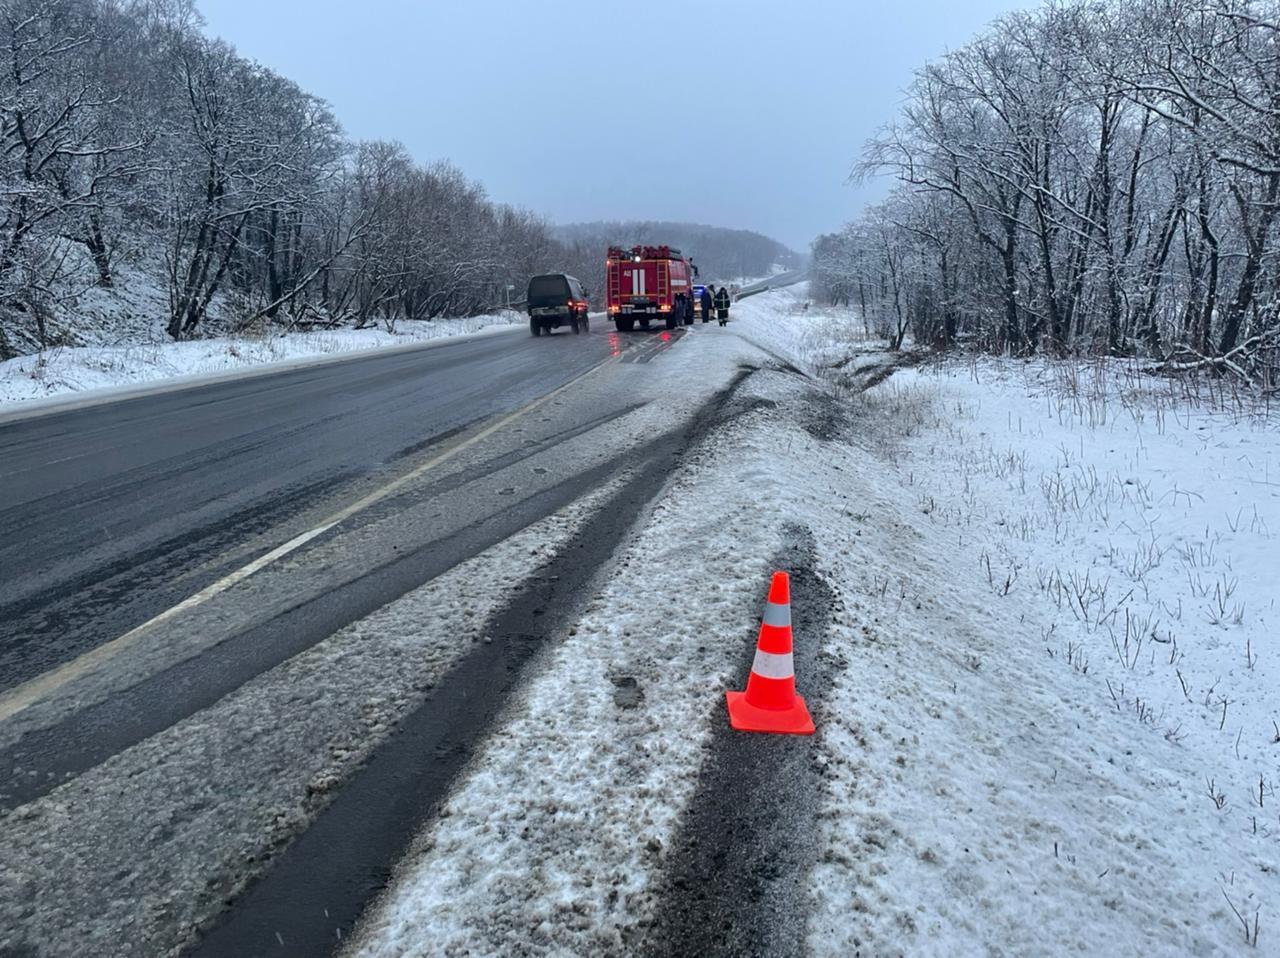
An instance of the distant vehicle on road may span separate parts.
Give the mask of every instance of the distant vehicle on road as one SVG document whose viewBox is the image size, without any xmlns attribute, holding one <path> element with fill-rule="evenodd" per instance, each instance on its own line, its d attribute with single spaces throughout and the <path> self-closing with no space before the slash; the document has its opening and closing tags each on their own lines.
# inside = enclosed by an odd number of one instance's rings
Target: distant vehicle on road
<svg viewBox="0 0 1280 958">
<path fill-rule="evenodd" d="M 624 332 L 632 331 L 637 321 L 646 330 L 654 319 L 662 318 L 670 331 L 680 324 L 691 325 L 694 319 L 694 303 L 691 292 L 692 266 L 679 250 L 666 246 L 635 246 L 629 249 L 611 245 L 607 258 L 607 309 L 618 330 Z"/>
<path fill-rule="evenodd" d="M 705 284 L 697 284 L 692 287 L 691 300 L 695 312 L 695 316 L 703 312 L 701 307 L 703 293 L 708 289 Z M 704 323 L 708 321 L 709 317 L 702 314 L 702 320 Z"/>
<path fill-rule="evenodd" d="M 532 278 L 529 283 L 527 297 L 527 307 L 530 320 L 531 335 L 539 336 L 561 326 L 570 326 L 575 334 L 589 331 L 588 304 L 588 295 L 577 278 L 566 274 L 544 274 Z"/>
</svg>

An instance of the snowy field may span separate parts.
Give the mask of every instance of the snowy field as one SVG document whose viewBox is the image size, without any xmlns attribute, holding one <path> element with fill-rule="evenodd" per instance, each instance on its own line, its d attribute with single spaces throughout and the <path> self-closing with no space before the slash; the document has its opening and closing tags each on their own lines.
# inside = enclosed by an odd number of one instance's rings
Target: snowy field
<svg viewBox="0 0 1280 958">
<path fill-rule="evenodd" d="M 513 312 L 469 318 L 397 322 L 394 334 L 379 326 L 362 329 L 343 329 L 258 336 L 224 337 L 177 342 L 161 340 L 140 345 L 55 348 L 0 363 L 0 407 L 76 394 L 222 375 L 256 367 L 324 361 L 371 349 L 390 348 L 487 330 L 495 332 L 525 324 L 524 317 Z"/>
<path fill-rule="evenodd" d="M 823 769 L 817 859 L 804 877 L 808 950 L 817 955 L 1151 954 L 1156 955 L 1274 953 L 1280 907 L 1280 706 L 1274 534 L 1280 530 L 1280 440 L 1269 412 L 1223 395 L 1195 398 L 1126 371 L 987 361 L 905 370 L 863 394 L 840 400 L 795 373 L 763 370 L 744 385 L 745 411 L 688 458 L 659 505 L 460 781 L 441 816 L 419 838 L 391 890 L 366 919 L 353 954 L 628 954 L 655 920 L 659 888 L 728 689 L 752 643 L 769 562 L 791 526 L 807 527 L 818 544 L 819 572 L 839 597 L 827 628 L 796 641 L 818 645 L 825 695 L 813 696 L 815 765 Z M 729 330 L 700 329 L 653 369 L 671 375 L 766 359 L 756 345 L 802 369 L 883 365 L 849 314 L 803 309 L 803 289 L 765 294 L 737 307 Z M 697 576 L 680 560 L 696 545 Z M 814 690 L 816 676 L 798 675 L 801 693 Z"/>
<path fill-rule="evenodd" d="M 857 561 L 842 574 L 861 609 L 825 741 L 833 763 L 831 802 L 842 811 L 823 820 L 831 858 L 818 866 L 810 943 L 818 953 L 842 954 L 864 942 L 910 941 L 909 954 L 1044 953 L 1229 954 L 1262 937 L 1280 909 L 1280 803 L 1273 789 L 1280 778 L 1280 679 L 1275 532 L 1280 526 L 1280 441 L 1264 410 L 1197 406 L 1157 384 L 1116 372 L 991 363 L 900 373 L 858 402 L 871 456 L 858 470 L 884 478 L 862 484 Z"/>
</svg>

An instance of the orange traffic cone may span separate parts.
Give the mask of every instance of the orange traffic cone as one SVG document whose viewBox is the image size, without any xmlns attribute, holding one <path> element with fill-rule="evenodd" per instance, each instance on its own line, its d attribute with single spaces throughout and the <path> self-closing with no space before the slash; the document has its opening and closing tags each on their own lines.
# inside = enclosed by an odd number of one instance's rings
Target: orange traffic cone
<svg viewBox="0 0 1280 958">
<path fill-rule="evenodd" d="M 803 698 L 795 693 L 789 586 L 789 578 L 787 572 L 774 572 L 759 637 L 756 654 L 745 692 L 727 692 L 727 703 L 731 726 L 736 730 L 788 734 L 814 734 L 815 728 Z"/>
</svg>

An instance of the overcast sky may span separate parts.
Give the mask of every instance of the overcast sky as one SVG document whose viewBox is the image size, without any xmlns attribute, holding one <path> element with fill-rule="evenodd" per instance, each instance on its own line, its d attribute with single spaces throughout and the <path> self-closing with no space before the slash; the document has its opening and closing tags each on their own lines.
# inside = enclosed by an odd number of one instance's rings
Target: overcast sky
<svg viewBox="0 0 1280 958">
<path fill-rule="evenodd" d="M 557 223 L 604 219 L 671 219 L 758 230 L 803 250 L 818 233 L 837 228 L 884 188 L 847 186 L 848 171 L 863 141 L 892 116 L 915 67 L 968 39 L 996 16 L 1031 0 L 689 0 L 683 3 L 586 0 L 197 0 L 210 32 L 330 102 L 351 137 L 398 139 L 423 163 L 445 157 L 484 184 L 492 198 L 533 209 Z"/>
</svg>

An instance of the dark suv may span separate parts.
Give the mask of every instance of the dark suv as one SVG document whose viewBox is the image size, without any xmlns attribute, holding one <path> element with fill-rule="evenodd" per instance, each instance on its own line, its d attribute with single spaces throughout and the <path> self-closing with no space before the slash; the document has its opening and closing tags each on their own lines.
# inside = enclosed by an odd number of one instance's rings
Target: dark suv
<svg viewBox="0 0 1280 958">
<path fill-rule="evenodd" d="M 577 278 L 564 274 L 548 274 L 533 277 L 528 286 L 527 303 L 532 335 L 539 336 L 563 325 L 571 326 L 575 334 L 588 331 L 589 327 L 587 294 Z"/>
</svg>

